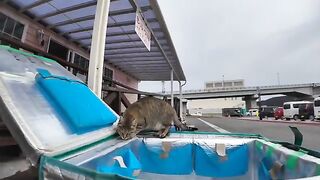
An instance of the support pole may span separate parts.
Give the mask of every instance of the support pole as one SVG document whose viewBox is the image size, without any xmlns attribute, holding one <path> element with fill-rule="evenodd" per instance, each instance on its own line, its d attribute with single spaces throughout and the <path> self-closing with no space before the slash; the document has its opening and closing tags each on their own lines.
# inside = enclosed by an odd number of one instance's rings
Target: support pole
<svg viewBox="0 0 320 180">
<path fill-rule="evenodd" d="M 162 81 L 162 94 L 165 95 L 165 81 Z"/>
<path fill-rule="evenodd" d="M 173 69 L 171 69 L 171 106 L 174 107 L 174 102 L 173 89 Z"/>
<path fill-rule="evenodd" d="M 182 100 L 183 99 L 182 92 L 182 85 L 180 81 L 179 82 L 179 100 L 180 98 L 179 104 L 180 102 L 179 107 L 179 115 L 181 119 L 181 122 L 184 122 L 182 114 L 184 113 L 182 113 L 183 109 Z"/>
<path fill-rule="evenodd" d="M 109 9 L 110 4 L 110 0 L 98 0 L 97 3 L 93 31 L 92 35 L 92 39 L 90 53 L 89 69 L 88 78 L 88 85 L 91 90 L 99 97 L 101 97 L 102 83 L 102 79 L 104 62 L 105 46 L 107 28 Z"/>
<path fill-rule="evenodd" d="M 261 121 L 263 117 L 262 117 L 261 113 L 262 109 L 261 104 L 261 92 L 260 87 L 257 87 L 258 94 L 259 106 L 259 118 Z"/>
</svg>

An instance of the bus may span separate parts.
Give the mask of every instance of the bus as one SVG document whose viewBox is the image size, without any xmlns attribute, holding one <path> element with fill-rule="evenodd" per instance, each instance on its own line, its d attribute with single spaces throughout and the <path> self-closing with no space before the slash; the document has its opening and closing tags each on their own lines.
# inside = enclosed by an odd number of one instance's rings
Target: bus
<svg viewBox="0 0 320 180">
<path fill-rule="evenodd" d="M 315 97 L 314 104 L 314 115 L 317 120 L 320 120 L 320 97 L 316 98 Z"/>
<path fill-rule="evenodd" d="M 284 110 L 284 118 L 285 116 L 286 120 L 288 120 L 292 119 L 297 120 L 300 118 L 299 111 L 299 107 L 302 106 L 306 106 L 307 104 L 311 104 L 314 102 L 306 101 L 294 101 L 292 102 L 285 102 L 283 106 Z"/>
</svg>

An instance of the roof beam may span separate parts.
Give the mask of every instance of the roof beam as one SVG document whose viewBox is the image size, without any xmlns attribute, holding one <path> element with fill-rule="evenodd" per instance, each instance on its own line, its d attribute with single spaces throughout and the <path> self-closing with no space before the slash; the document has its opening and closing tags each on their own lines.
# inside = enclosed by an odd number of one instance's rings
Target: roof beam
<svg viewBox="0 0 320 180">
<path fill-rule="evenodd" d="M 116 27 L 125 26 L 134 25 L 135 23 L 135 21 L 123 21 L 125 22 L 114 23 L 107 26 L 109 28 Z M 60 33 L 63 35 L 68 34 L 70 34 L 82 32 L 93 30 L 93 27 L 88 27 L 86 28 L 81 28 L 74 30 Z M 157 19 L 156 18 L 152 18 L 151 20 L 150 18 L 150 22 L 157 22 Z"/>
<path fill-rule="evenodd" d="M 106 49 L 104 50 L 120 50 L 129 49 L 127 50 L 131 49 L 140 48 L 144 48 L 146 49 L 145 45 L 128 45 L 126 46 L 118 47 L 106 46 Z M 151 44 L 151 48 L 157 48 L 157 49 L 159 48 L 155 45 Z M 163 48 L 169 50 L 169 48 L 170 47 L 166 46 Z"/>
<path fill-rule="evenodd" d="M 73 11 L 84 8 L 89 7 L 96 5 L 97 1 L 96 0 L 92 0 L 94 1 L 91 1 L 83 3 L 77 4 L 73 6 L 68 7 L 52 12 L 50 12 L 41 16 L 35 18 L 34 20 L 37 21 L 50 17 L 65 13 Z"/>
<path fill-rule="evenodd" d="M 89 20 L 93 20 L 95 16 L 96 15 L 90 15 L 86 16 L 78 18 L 68 20 L 64 21 L 54 24 L 47 26 L 49 29 L 61 26 L 72 24 L 79 22 L 81 22 Z"/>
<path fill-rule="evenodd" d="M 106 44 L 110 45 L 112 44 L 127 43 L 137 43 L 141 42 L 142 43 L 141 39 L 137 39 L 139 38 L 135 39 L 125 39 L 117 40 L 109 41 L 111 40 L 106 40 Z M 90 46 L 91 44 L 91 43 L 89 44 L 83 44 L 83 46 Z M 165 38 L 160 38 L 161 40 L 165 40 Z"/>
<path fill-rule="evenodd" d="M 167 66 L 166 67 L 162 66 L 164 67 L 146 66 L 118 66 L 116 67 L 120 67 L 123 71 L 134 74 L 138 72 L 141 73 L 153 72 L 155 71 L 159 72 L 163 71 L 170 72 L 170 70 L 171 68 Z"/>
<path fill-rule="evenodd" d="M 26 6 L 26 7 L 19 9 L 19 12 L 22 13 L 23 13 L 28 10 L 36 7 L 48 2 L 53 1 L 51 0 L 41 0 L 37 1 L 31 4 Z"/>
<path fill-rule="evenodd" d="M 133 74 L 137 73 L 142 74 L 149 73 L 153 73 L 155 74 L 163 72 L 168 72 L 172 71 L 170 69 L 170 67 L 169 67 L 165 69 L 161 68 L 148 68 L 132 69 L 133 70 L 127 69 L 123 69 L 123 70 L 128 72 L 129 73 L 133 73 Z"/>
<path fill-rule="evenodd" d="M 126 62 L 128 63 L 114 63 L 112 64 L 119 65 L 124 65 L 133 66 L 142 67 L 140 66 L 147 67 L 169 67 L 168 64 L 164 63 L 166 62 L 151 63 L 150 64 L 146 61 L 143 63 L 138 63 L 134 62 L 130 63 Z"/>
<path fill-rule="evenodd" d="M 134 72 L 137 70 L 139 70 L 143 72 L 147 72 L 153 70 L 163 70 L 170 71 L 170 67 L 168 66 L 135 66 L 133 65 L 127 66 L 127 64 L 125 68 L 122 68 L 122 69 L 127 71 Z M 120 67 L 122 66 L 117 66 Z"/>
<path fill-rule="evenodd" d="M 131 8 L 127 9 L 122 9 L 114 11 L 110 11 L 109 16 L 115 16 L 125 14 L 136 13 L 136 10 Z M 152 8 L 149 6 L 144 6 L 142 7 L 141 8 L 142 12 L 144 12 L 149 10 Z"/>
<path fill-rule="evenodd" d="M 155 58 L 163 58 L 163 56 L 162 55 L 158 56 L 160 55 L 156 56 L 143 56 L 139 55 L 141 56 L 137 56 L 123 57 L 108 57 L 107 55 L 107 58 L 111 60 L 112 59 L 113 60 L 126 59 L 141 58 L 146 58 L 150 59 Z M 131 60 L 134 61 L 136 60 Z"/>
<path fill-rule="evenodd" d="M 70 31 L 59 33 L 62 35 L 71 34 L 76 33 L 89 31 L 93 30 L 93 27 L 88 27 L 84 28 L 81 28 Z"/>
<path fill-rule="evenodd" d="M 48 26 L 48 28 L 52 28 L 60 26 L 62 26 L 79 22 L 90 20 L 94 20 L 95 16 L 94 14 L 92 15 L 90 15 L 73 19 L 61 22 L 51 25 Z M 130 9 L 123 9 L 115 11 L 110 12 L 109 15 L 110 16 L 115 16 L 123 14 L 134 13 L 135 13 L 135 9 L 134 11 L 131 7 Z M 150 6 L 146 6 L 145 8 L 144 6 L 144 10 L 146 10 L 150 9 Z M 113 26 L 109 26 L 107 27 L 111 27 Z M 130 24 L 131 26 L 131 23 Z"/>
<path fill-rule="evenodd" d="M 141 52 L 142 51 L 138 52 L 136 51 L 133 51 L 129 52 L 118 52 L 110 53 L 106 52 L 105 55 L 109 56 L 118 55 L 126 56 L 126 55 L 141 54 L 161 54 L 161 52 L 159 51 L 149 51 L 151 52 L 147 51 Z M 172 54 L 170 53 L 172 52 L 168 53 L 168 54 Z"/>
<path fill-rule="evenodd" d="M 161 61 L 165 60 L 163 57 L 159 58 L 153 58 L 151 59 L 149 58 L 144 57 L 142 58 L 126 59 L 108 59 L 109 62 L 128 62 L 137 61 L 135 62 L 140 61 L 151 61 L 149 62 L 154 61 Z"/>
<path fill-rule="evenodd" d="M 107 37 L 123 36 L 128 35 L 133 35 L 137 33 L 133 30 L 132 31 L 120 32 L 110 32 L 108 33 L 107 31 Z M 91 38 L 93 37 L 90 35 L 88 36 L 82 37 L 73 39 L 73 41 L 82 40 L 92 39 Z M 159 28 L 154 29 L 155 32 L 161 32 L 161 29 Z"/>
<path fill-rule="evenodd" d="M 151 64 L 163 64 L 166 62 L 163 60 L 140 60 L 138 61 L 134 61 L 136 64 L 148 64 L 146 63 Z M 125 64 L 132 62 L 132 61 L 114 61 L 108 60 L 107 63 L 115 64 L 116 66 L 116 64 L 120 65 Z"/>
</svg>

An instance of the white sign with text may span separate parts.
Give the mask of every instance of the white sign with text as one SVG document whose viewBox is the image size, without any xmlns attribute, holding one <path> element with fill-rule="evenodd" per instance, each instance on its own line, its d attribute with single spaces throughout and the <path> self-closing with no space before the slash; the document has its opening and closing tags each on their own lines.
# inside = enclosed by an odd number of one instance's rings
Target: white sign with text
<svg viewBox="0 0 320 180">
<path fill-rule="evenodd" d="M 151 33 L 144 21 L 140 13 L 137 10 L 136 14 L 135 27 L 135 31 L 142 41 L 149 51 L 150 51 L 151 47 Z"/>
</svg>

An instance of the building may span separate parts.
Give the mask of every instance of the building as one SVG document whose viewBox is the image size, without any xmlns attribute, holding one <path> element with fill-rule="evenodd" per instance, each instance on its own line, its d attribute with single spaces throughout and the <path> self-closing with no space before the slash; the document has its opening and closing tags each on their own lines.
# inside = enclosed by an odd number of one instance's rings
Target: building
<svg viewBox="0 0 320 180">
<path fill-rule="evenodd" d="M 200 111 L 204 114 L 221 114 L 222 112 L 222 108 L 245 108 L 245 101 L 243 101 L 241 97 L 232 97 L 230 98 L 225 98 L 209 99 L 189 100 L 188 99 L 187 108 L 191 111 L 195 110 Z M 244 87 L 244 80 L 242 79 L 238 79 L 234 80 L 214 81 L 209 82 L 205 82 L 205 89 L 208 90 L 212 90 L 226 88 L 230 89 L 235 88 L 239 88 Z"/>
<path fill-rule="evenodd" d="M 134 101 L 138 99 L 143 95 L 156 95 L 153 93 L 142 92 L 137 90 L 139 81 L 177 81 L 181 82 L 186 80 L 185 76 L 180 63 L 168 30 L 157 1 L 151 0 L 137 1 L 133 0 L 22 0 L 0 0 L 0 44 L 10 46 L 14 48 L 54 60 L 85 82 L 97 96 L 102 98 L 116 113 L 120 114 Z M 26 117 L 22 127 L 15 123 L 13 118 L 8 116 L 4 113 L 0 113 L 0 150 L 2 157 L 6 157 L 5 161 L 1 162 L 0 179 L 11 176 L 15 176 L 8 179 L 36 179 L 36 171 L 39 161 L 40 155 L 53 152 L 52 149 L 69 146 L 70 141 L 59 143 L 48 144 L 42 138 L 31 133 L 25 133 L 35 126 L 29 123 L 31 118 L 36 120 L 36 116 Z M 79 134 L 79 147 L 90 144 L 89 139 L 95 135 L 91 132 L 75 133 L 71 135 L 73 139 Z M 50 130 L 49 134 L 56 131 L 47 120 L 40 116 L 44 123 L 40 128 Z M 14 53 L 10 53 L 11 59 L 20 60 Z M 22 148 L 24 156 L 19 153 L 18 143 Z M 65 134 L 70 129 L 61 129 Z M 104 138 L 108 136 L 101 135 L 99 130 L 98 135 Z M 4 104 L 1 110 L 7 109 Z M 49 139 L 64 139 L 59 137 Z M 100 138 L 94 138 L 95 143 Z M 15 114 L 21 115 L 12 109 Z M 7 158 L 11 153 L 13 157 Z M 51 150 L 45 150 L 47 146 Z M 77 146 L 70 149 L 77 149 Z M 32 107 L 32 102 L 28 102 Z"/>
<path fill-rule="evenodd" d="M 88 73 L 90 52 L 97 2 L 88 0 L 67 2 L 59 1 L 25 1 L 12 0 L 0 2 L 0 44 L 7 45 L 56 60 L 71 72 L 85 82 L 88 80 Z M 103 84 L 104 89 L 113 86 L 137 91 L 139 82 L 146 80 L 157 81 L 170 80 L 170 72 L 172 68 L 174 72 L 174 80 L 186 80 L 174 48 L 173 44 L 157 2 L 153 1 L 138 2 L 136 5 L 134 1 L 126 1 L 111 1 L 110 4 L 106 41 L 105 58 L 103 70 Z M 144 16 L 146 23 L 149 23 L 149 30 L 152 30 L 150 44 L 150 49 L 148 50 L 135 31 L 135 26 L 137 13 L 137 8 L 140 8 L 141 16 Z M 125 104 L 131 103 L 137 100 L 138 96 L 132 93 L 124 93 L 126 100 L 121 102 L 121 111 L 124 111 Z M 101 97 L 106 97 L 108 93 L 104 90 Z"/>
<path fill-rule="evenodd" d="M 88 70 L 89 64 L 89 51 L 78 44 L 70 41 L 59 34 L 28 17 L 21 14 L 13 8 L 3 4 L 0 8 L 0 31 L 1 35 L 10 37 L 36 49 L 44 51 L 53 56 L 70 63 L 81 68 L 81 69 Z M 118 69 L 113 66 L 106 63 L 104 69 L 104 78 L 117 81 L 136 89 L 138 88 L 138 80 Z M 87 72 L 82 71 L 69 67 L 68 68 L 71 72 L 85 82 L 87 82 Z M 136 97 L 128 95 L 130 101 L 134 101 Z M 22 48 L 11 44 L 10 45 L 16 48 Z M 8 44 L 2 41 L 1 44 Z"/>
<path fill-rule="evenodd" d="M 225 88 L 229 88 L 244 87 L 244 80 L 242 79 L 239 79 L 235 80 L 230 80 L 216 81 L 206 82 L 205 85 L 205 89 L 210 89 Z"/>
</svg>

